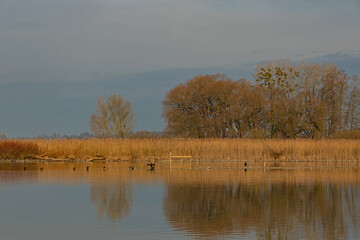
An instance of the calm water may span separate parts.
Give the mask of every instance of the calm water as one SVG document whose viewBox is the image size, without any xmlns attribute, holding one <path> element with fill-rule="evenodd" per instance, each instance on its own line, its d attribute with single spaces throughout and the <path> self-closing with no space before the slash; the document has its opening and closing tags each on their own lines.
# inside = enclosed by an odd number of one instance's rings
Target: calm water
<svg viewBox="0 0 360 240">
<path fill-rule="evenodd" d="M 360 171 L 352 169 L 322 170 L 250 170 L 246 171 L 221 169 L 158 169 L 151 171 L 140 165 L 134 170 L 129 170 L 127 164 L 72 164 L 56 163 L 51 164 L 0 164 L 0 239 L 8 240 L 15 239 L 193 239 L 360 239 Z M 86 172 L 86 165 L 91 168 Z"/>
</svg>

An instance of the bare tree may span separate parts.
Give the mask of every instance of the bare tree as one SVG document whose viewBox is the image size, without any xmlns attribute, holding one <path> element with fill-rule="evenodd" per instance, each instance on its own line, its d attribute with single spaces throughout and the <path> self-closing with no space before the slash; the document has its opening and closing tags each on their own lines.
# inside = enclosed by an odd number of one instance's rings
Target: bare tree
<svg viewBox="0 0 360 240">
<path fill-rule="evenodd" d="M 5 134 L 1 133 L 0 134 L 0 140 L 6 140 L 6 138 Z"/>
<path fill-rule="evenodd" d="M 123 99 L 120 95 L 111 94 L 105 103 L 103 97 L 99 96 L 96 105 L 96 113 L 92 114 L 90 124 L 91 129 L 96 136 L 100 137 L 119 138 L 123 138 L 127 136 L 132 130 L 134 126 L 135 122 L 135 117 L 132 106 L 127 100 Z"/>
<path fill-rule="evenodd" d="M 360 126 L 359 124 L 360 122 L 360 90 L 358 86 L 359 82 L 358 76 L 354 75 L 350 84 L 349 91 L 346 97 L 346 110 L 344 120 L 344 130 L 349 129 L 347 130 L 352 130 Z"/>
</svg>

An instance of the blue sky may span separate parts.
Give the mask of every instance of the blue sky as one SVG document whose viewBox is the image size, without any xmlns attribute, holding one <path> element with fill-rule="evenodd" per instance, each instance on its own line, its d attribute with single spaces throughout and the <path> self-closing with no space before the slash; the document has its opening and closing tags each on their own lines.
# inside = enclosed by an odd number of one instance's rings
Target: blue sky
<svg viewBox="0 0 360 240">
<path fill-rule="evenodd" d="M 99 93 L 105 96 L 111 93 L 122 94 L 132 102 L 138 118 L 136 130 L 162 130 L 164 124 L 161 118 L 161 102 L 167 90 L 179 83 L 199 73 L 224 72 L 234 78 L 249 77 L 256 62 L 285 58 L 296 60 L 328 61 L 337 63 L 351 74 L 360 73 L 360 13 L 360 2 L 356 0 L 302 0 L 250 0 L 239 1 L 229 0 L 63 0 L 0 0 L 0 131 L 11 137 L 57 133 L 68 134 L 89 131 L 89 116 L 94 110 L 94 104 Z"/>
</svg>

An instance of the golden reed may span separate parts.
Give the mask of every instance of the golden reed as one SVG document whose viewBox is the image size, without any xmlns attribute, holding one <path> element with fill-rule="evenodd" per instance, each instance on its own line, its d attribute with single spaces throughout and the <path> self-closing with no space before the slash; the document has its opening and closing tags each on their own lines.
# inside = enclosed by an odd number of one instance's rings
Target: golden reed
<svg viewBox="0 0 360 240">
<path fill-rule="evenodd" d="M 78 139 L 62 139 L 48 140 L 42 139 L 24 140 L 24 142 L 35 144 L 38 146 L 38 152 L 43 158 L 84 160 L 98 157 L 107 159 L 120 161 L 131 160 L 137 161 L 153 159 L 158 160 L 169 159 L 170 152 L 174 155 L 191 156 L 194 161 L 213 161 L 217 160 L 228 161 L 265 161 L 269 160 L 284 161 L 299 161 L 303 160 L 320 161 L 358 161 L 360 158 L 360 140 L 348 140 L 344 139 L 328 140 L 312 140 L 308 139 L 286 140 L 269 139 L 265 140 L 233 139 L 202 139 L 160 138 L 158 139 L 89 139 L 84 140 Z"/>
</svg>

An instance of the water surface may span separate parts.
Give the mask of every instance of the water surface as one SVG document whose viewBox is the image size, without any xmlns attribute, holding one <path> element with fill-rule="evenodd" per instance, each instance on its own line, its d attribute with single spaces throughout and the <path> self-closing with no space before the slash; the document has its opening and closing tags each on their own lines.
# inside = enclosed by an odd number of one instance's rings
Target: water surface
<svg viewBox="0 0 360 240">
<path fill-rule="evenodd" d="M 144 166 L 136 166 L 135 170 L 130 170 L 127 164 L 115 163 L 36 163 L 31 164 L 11 163 L 2 163 L 0 167 L 0 239 L 172 239 L 360 239 L 360 171 L 355 169 L 298 170 L 247 170 L 209 169 L 205 167 L 196 169 L 176 168 L 158 168 L 154 171 L 150 171 Z"/>
</svg>

